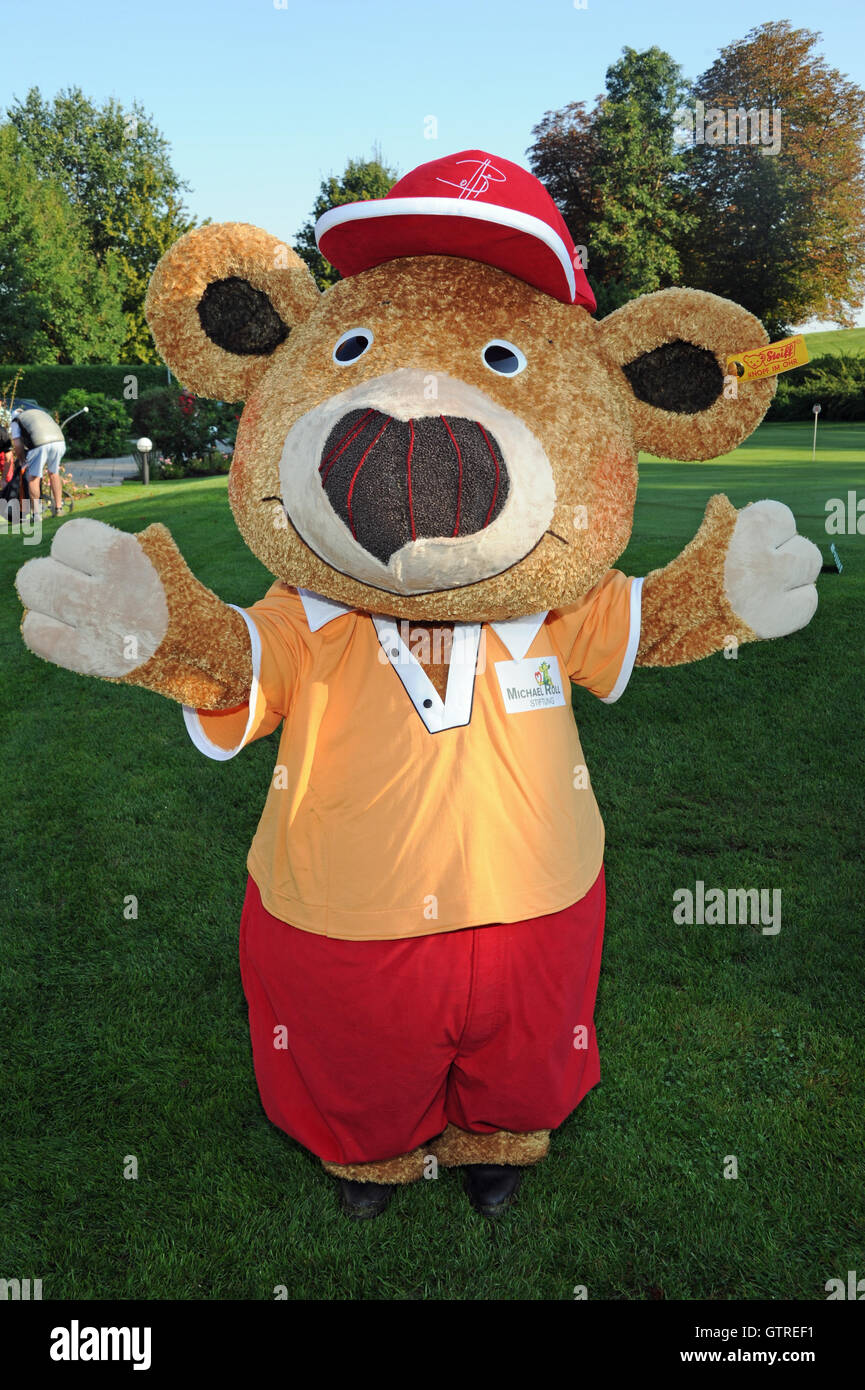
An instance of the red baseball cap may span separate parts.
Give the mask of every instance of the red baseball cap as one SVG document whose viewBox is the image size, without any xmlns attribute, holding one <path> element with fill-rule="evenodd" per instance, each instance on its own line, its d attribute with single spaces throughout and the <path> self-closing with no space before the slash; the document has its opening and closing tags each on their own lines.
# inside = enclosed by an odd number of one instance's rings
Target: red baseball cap
<svg viewBox="0 0 865 1390">
<path fill-rule="evenodd" d="M 399 257 L 440 254 L 476 260 L 503 270 L 561 301 L 584 306 L 593 313 L 597 304 L 565 222 L 541 181 L 519 165 L 478 150 L 468 150 L 425 163 L 401 178 L 384 198 L 365 200 L 332 208 L 319 218 L 314 231 L 320 252 L 346 277 Z"/>
</svg>

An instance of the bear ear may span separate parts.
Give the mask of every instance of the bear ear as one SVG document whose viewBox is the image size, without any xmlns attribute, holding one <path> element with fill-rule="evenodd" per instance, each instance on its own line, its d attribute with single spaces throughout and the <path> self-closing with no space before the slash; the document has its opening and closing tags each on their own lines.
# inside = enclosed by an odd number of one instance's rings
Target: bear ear
<svg viewBox="0 0 865 1390">
<path fill-rule="evenodd" d="M 290 247 L 258 228 L 237 222 L 206 225 L 182 236 L 159 261 L 151 279 L 145 303 L 145 315 L 160 353 L 180 381 L 199 395 L 229 401 L 245 400 L 261 377 L 273 353 L 287 339 L 292 328 L 307 317 L 321 297 L 306 265 Z"/>
<path fill-rule="evenodd" d="M 725 387 L 727 357 L 770 342 L 760 321 L 739 305 L 706 292 L 675 288 L 644 295 L 624 305 L 599 323 L 606 353 L 621 367 L 632 392 L 631 415 L 637 447 L 660 457 L 689 461 L 709 460 L 736 448 L 759 425 L 775 391 L 775 377 L 743 382 L 729 378 Z"/>
</svg>

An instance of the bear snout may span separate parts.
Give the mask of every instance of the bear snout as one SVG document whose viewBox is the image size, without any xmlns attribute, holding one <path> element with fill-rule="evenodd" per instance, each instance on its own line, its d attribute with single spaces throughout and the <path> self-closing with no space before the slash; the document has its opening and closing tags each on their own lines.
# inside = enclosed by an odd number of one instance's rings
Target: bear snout
<svg viewBox="0 0 865 1390">
<path fill-rule="evenodd" d="M 386 565 L 397 551 L 413 540 L 467 536 L 482 531 L 499 516 L 509 493 L 509 475 L 500 444 L 493 433 L 477 420 L 451 415 L 429 415 L 403 420 L 371 407 L 358 407 L 338 418 L 323 444 L 317 473 L 330 505 L 362 548 Z"/>
</svg>

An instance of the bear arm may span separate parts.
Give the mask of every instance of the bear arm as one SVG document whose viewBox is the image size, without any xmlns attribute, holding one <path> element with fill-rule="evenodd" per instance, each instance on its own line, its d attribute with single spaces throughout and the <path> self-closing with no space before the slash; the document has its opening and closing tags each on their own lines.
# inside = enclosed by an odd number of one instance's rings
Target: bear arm
<svg viewBox="0 0 865 1390">
<path fill-rule="evenodd" d="M 118 678 L 119 683 L 139 685 L 197 709 L 224 710 L 247 703 L 253 676 L 250 639 L 244 618 L 194 577 L 164 524 L 153 523 L 135 537 L 156 570 L 164 590 L 169 614 L 168 630 L 151 658 L 126 676 Z"/>
<path fill-rule="evenodd" d="M 651 572 L 644 581 L 642 593 L 642 626 L 636 664 L 644 666 L 668 666 L 693 662 L 725 648 L 734 637 L 738 643 L 758 640 L 757 633 L 735 614 L 725 593 L 725 561 L 739 514 L 724 494 L 717 494 L 710 499 L 698 532 L 677 558 L 663 568 Z"/>
</svg>

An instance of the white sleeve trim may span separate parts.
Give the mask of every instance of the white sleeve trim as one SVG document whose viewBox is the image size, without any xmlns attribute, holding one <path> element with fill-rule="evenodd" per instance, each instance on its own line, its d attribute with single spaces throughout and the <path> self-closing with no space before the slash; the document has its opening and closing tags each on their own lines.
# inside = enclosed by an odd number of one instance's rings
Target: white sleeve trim
<svg viewBox="0 0 865 1390">
<path fill-rule="evenodd" d="M 641 630 L 641 595 L 643 578 L 632 578 L 630 592 L 630 625 L 628 643 L 620 671 L 613 688 L 608 696 L 601 698 L 603 703 L 612 703 L 618 700 L 628 684 L 636 660 Z"/>
<path fill-rule="evenodd" d="M 190 706 L 183 705 L 183 714 L 186 727 L 191 739 L 200 752 L 213 760 L 224 761 L 234 758 L 245 744 L 251 732 L 256 710 L 261 664 L 261 639 L 255 624 L 246 612 L 235 605 L 227 605 L 242 615 L 248 629 L 251 643 L 251 655 L 253 671 L 252 683 L 248 701 L 249 713 L 247 723 L 241 741 L 232 749 L 224 749 L 210 740 L 204 731 L 197 710 Z"/>
</svg>

